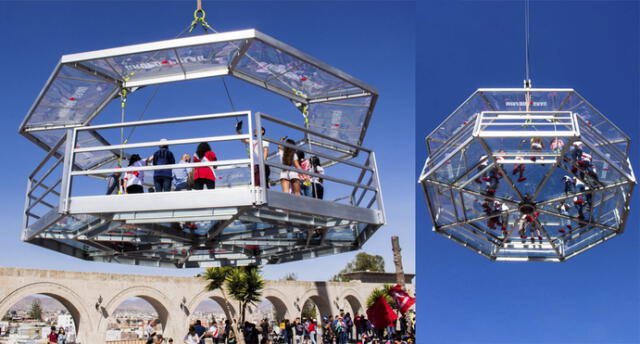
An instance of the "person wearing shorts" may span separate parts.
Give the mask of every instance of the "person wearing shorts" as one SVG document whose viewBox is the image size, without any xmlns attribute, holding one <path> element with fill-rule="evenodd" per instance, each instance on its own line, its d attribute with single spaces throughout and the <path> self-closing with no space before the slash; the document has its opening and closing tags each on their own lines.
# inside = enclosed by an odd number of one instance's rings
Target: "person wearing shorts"
<svg viewBox="0 0 640 344">
<path fill-rule="evenodd" d="M 301 185 L 298 172 L 286 169 L 287 166 L 298 169 L 302 169 L 295 148 L 288 147 L 296 145 L 294 140 L 285 138 L 281 138 L 281 142 L 284 141 L 288 146 L 279 145 L 278 154 L 280 158 L 280 163 L 285 166 L 280 173 L 280 179 L 282 191 L 286 193 L 291 193 L 297 195 L 301 195 Z"/>
</svg>

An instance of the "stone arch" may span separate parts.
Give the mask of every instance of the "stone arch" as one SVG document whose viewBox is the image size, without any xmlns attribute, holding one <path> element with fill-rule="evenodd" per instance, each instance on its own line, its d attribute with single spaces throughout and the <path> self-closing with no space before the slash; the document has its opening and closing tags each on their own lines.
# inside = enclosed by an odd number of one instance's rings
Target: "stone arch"
<svg viewBox="0 0 640 344">
<path fill-rule="evenodd" d="M 282 292 L 276 289 L 272 288 L 265 288 L 263 291 L 263 298 L 269 301 L 273 306 L 275 310 L 276 315 L 276 320 L 280 321 L 286 318 L 291 318 L 295 313 L 291 310 L 289 308 L 284 300 L 289 299 Z"/>
<path fill-rule="evenodd" d="M 145 286 L 135 286 L 133 287 L 127 288 L 114 296 L 100 308 L 102 315 L 98 329 L 98 333 L 106 333 L 108 321 L 115 310 L 126 300 L 133 297 L 138 297 L 148 302 L 155 310 L 162 325 L 163 331 L 167 330 L 170 318 L 170 314 L 169 309 L 172 309 L 166 304 L 170 300 L 165 294 L 154 288 Z"/>
<path fill-rule="evenodd" d="M 44 295 L 54 298 L 59 302 L 67 309 L 74 320 L 74 324 L 80 341 L 84 338 L 84 333 L 90 331 L 94 328 L 87 307 L 81 302 L 82 298 L 73 290 L 61 284 L 49 282 L 38 282 L 21 286 L 10 293 L 0 300 L 0 314 L 4 315 L 14 305 L 25 297 L 37 294 Z"/>
<path fill-rule="evenodd" d="M 219 304 L 225 313 L 226 319 L 233 319 L 238 314 L 233 301 L 231 301 L 225 306 L 225 300 L 220 291 L 216 290 L 217 291 L 203 291 L 198 294 L 188 303 L 183 308 L 184 314 L 188 317 L 195 308 L 206 299 L 210 299 L 214 301 Z"/>
<path fill-rule="evenodd" d="M 365 303 L 363 299 L 360 295 L 358 291 L 352 288 L 349 288 L 342 291 L 340 298 L 342 305 L 346 305 L 349 306 L 351 314 L 354 318 L 355 314 L 360 314 L 364 313 L 365 309 L 364 310 Z"/>
<path fill-rule="evenodd" d="M 326 316 L 333 315 L 333 310 L 330 300 L 324 298 L 320 296 L 319 290 L 314 288 L 305 292 L 302 297 L 297 300 L 297 317 L 302 311 L 302 309 L 307 300 L 313 301 L 317 307 L 319 311 L 319 318 Z"/>
</svg>

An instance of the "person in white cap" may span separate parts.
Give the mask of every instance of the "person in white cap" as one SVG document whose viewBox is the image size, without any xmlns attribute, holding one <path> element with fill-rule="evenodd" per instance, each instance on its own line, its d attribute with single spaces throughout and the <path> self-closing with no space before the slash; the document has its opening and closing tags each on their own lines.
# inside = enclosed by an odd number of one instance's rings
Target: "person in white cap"
<svg viewBox="0 0 640 344">
<path fill-rule="evenodd" d="M 167 140 L 163 138 L 160 140 L 161 144 L 158 150 L 153 154 L 153 166 L 164 165 L 170 165 L 175 164 L 175 159 L 173 153 L 168 149 Z M 171 191 L 172 180 L 173 178 L 171 169 L 164 170 L 154 170 L 154 186 L 156 192 L 164 192 Z"/>
</svg>

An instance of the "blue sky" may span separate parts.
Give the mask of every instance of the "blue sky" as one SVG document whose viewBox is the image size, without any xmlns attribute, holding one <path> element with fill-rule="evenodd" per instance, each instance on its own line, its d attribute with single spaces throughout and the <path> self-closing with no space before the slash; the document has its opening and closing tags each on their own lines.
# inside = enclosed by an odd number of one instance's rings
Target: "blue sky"
<svg viewBox="0 0 640 344">
<path fill-rule="evenodd" d="M 417 215 L 418 281 L 419 343 L 640 343 L 640 286 L 637 196 L 632 203 L 632 212 L 624 234 L 565 263 L 500 263 L 492 262 L 433 232 L 422 192 L 417 187 L 416 208 Z M 640 79 L 639 58 L 639 3 L 635 1 L 565 1 L 559 2 L 531 1 L 531 61 L 533 85 L 537 87 L 568 87 L 576 90 L 638 142 L 639 84 Z M 524 78 L 523 1 L 432 1 L 418 4 L 417 81 L 416 174 L 427 156 L 422 139 L 476 89 L 482 87 L 521 87 Z M 632 160 L 638 172 L 638 149 L 632 144 Z"/>
<path fill-rule="evenodd" d="M 203 1 L 208 23 L 219 31 L 254 28 L 285 42 L 378 88 L 380 96 L 364 145 L 377 151 L 389 222 L 363 247 L 366 252 L 384 255 L 389 271 L 393 266 L 390 235 L 400 235 L 406 272 L 415 272 L 413 192 L 413 150 L 415 43 L 414 5 L 410 3 L 360 2 L 301 3 L 287 2 L 223 2 Z M 0 242 L 0 265 L 49 269 L 149 274 L 194 275 L 198 270 L 172 270 L 87 262 L 21 242 L 19 238 L 24 191 L 27 177 L 45 153 L 17 133 L 18 127 L 61 55 L 172 38 L 190 24 L 196 1 L 110 2 L 0 2 L 0 42 L 4 49 L 0 57 L 3 67 L 1 89 L 3 104 L 3 124 L 0 128 L 1 159 L 12 166 L 0 172 L 5 183 L 0 203 L 3 238 Z M 145 118 L 151 118 L 172 115 L 224 112 L 230 110 L 220 80 L 202 80 L 161 87 Z M 265 267 L 266 278 L 278 279 L 294 271 L 302 280 L 324 280 L 339 271 L 356 253 L 350 253 L 318 259 Z M 293 113 L 291 104 L 270 93 L 257 93 L 241 81 L 227 80 L 237 108 L 274 113 Z M 152 88 L 131 96 L 127 106 L 130 119 L 139 114 Z M 119 122 L 119 104 L 113 102 L 96 121 L 102 122 Z M 300 122 L 302 117 L 290 117 Z"/>
</svg>

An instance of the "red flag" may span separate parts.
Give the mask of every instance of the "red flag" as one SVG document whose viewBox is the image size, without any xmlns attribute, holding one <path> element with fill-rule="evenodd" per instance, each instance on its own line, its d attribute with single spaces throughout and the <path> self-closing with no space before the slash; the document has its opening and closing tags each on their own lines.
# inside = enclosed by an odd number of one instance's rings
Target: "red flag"
<svg viewBox="0 0 640 344">
<path fill-rule="evenodd" d="M 402 288 L 401 286 L 397 284 L 389 290 L 389 295 L 393 298 L 396 303 L 397 308 L 404 314 L 409 308 L 415 304 L 416 298 L 412 297 L 406 292 Z"/>
<path fill-rule="evenodd" d="M 383 329 L 392 324 L 397 320 L 397 316 L 391 307 L 387 302 L 384 296 L 380 296 L 376 302 L 372 306 L 367 309 L 367 315 L 369 320 L 373 324 L 376 329 Z"/>
</svg>

